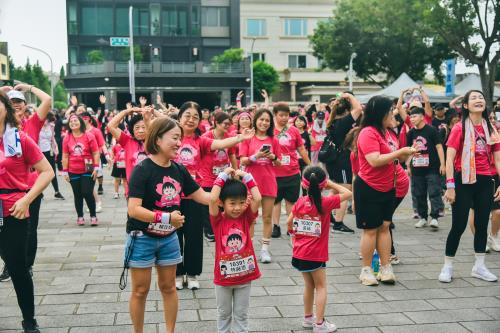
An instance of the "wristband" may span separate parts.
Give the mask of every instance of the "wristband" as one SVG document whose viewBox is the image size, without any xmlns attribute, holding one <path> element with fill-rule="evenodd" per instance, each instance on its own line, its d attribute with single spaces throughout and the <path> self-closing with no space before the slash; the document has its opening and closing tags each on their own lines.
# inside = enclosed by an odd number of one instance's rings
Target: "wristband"
<svg viewBox="0 0 500 333">
<path fill-rule="evenodd" d="M 220 172 L 218 176 L 214 182 L 214 186 L 218 186 L 222 188 L 229 177 L 229 175 L 224 172 Z"/>
<path fill-rule="evenodd" d="M 250 174 L 246 174 L 242 179 L 243 183 L 247 186 L 248 189 L 251 189 L 257 186 L 257 184 L 254 179 L 252 175 Z"/>
<path fill-rule="evenodd" d="M 237 97 L 236 102 L 241 102 L 241 99 L 238 99 Z"/>
<path fill-rule="evenodd" d="M 161 223 L 164 224 L 171 224 L 169 223 L 170 221 L 170 213 L 164 212 L 162 212 L 161 217 Z"/>
<path fill-rule="evenodd" d="M 455 183 L 446 183 L 446 188 L 449 189 L 455 189 Z"/>
<path fill-rule="evenodd" d="M 62 171 L 61 174 L 63 177 L 68 176 L 68 172 L 66 171 Z"/>
<path fill-rule="evenodd" d="M 276 156 L 275 154 L 274 159 L 272 159 L 273 162 L 277 160 L 278 160 L 277 154 Z"/>
<path fill-rule="evenodd" d="M 251 158 L 249 158 L 251 162 L 255 163 L 257 160 L 257 158 L 255 154 L 251 156 L 249 157 Z"/>
<path fill-rule="evenodd" d="M 454 184 L 455 183 L 455 179 L 453 178 L 449 178 L 451 179 L 447 179 L 446 182 L 447 183 L 453 183 Z"/>
</svg>

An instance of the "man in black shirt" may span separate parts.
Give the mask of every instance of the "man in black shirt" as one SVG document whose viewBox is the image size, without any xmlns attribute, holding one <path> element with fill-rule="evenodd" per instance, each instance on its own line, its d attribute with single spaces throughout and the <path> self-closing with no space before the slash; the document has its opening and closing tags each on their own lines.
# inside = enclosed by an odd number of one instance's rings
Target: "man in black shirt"
<svg viewBox="0 0 500 333">
<path fill-rule="evenodd" d="M 446 109 L 444 105 L 442 104 L 437 104 L 434 108 L 434 115 L 432 121 L 432 126 L 439 130 L 441 127 L 445 127 L 446 125 L 447 118 L 446 117 Z"/>
<path fill-rule="evenodd" d="M 414 127 L 407 133 L 407 145 L 416 148 L 419 153 L 407 161 L 408 168 L 412 179 L 412 193 L 416 200 L 418 214 L 421 218 L 414 226 L 420 228 L 427 226 L 428 209 L 427 200 L 428 195 L 431 203 L 431 219 L 430 226 L 436 230 L 438 226 L 439 210 L 444 206 L 441 195 L 441 177 L 445 172 L 445 162 L 443 148 L 437 129 L 432 126 L 426 125 L 424 118 L 424 109 L 418 107 L 411 110 L 410 119 Z"/>
</svg>

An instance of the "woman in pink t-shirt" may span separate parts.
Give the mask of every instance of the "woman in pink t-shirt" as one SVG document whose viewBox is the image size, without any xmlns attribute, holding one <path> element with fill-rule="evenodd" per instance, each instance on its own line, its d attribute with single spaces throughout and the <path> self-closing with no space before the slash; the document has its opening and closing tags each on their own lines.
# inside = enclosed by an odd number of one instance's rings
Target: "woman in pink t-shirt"
<svg viewBox="0 0 500 333">
<path fill-rule="evenodd" d="M 358 228 L 363 230 L 361 241 L 362 269 L 360 279 L 364 285 L 377 285 L 378 282 L 373 273 L 371 266 L 372 256 L 376 247 L 381 259 L 380 273 L 377 277 L 384 283 L 395 283 L 395 278 L 390 262 L 391 242 L 389 228 L 394 211 L 395 191 L 397 180 L 397 168 L 400 160 L 405 160 L 417 151 L 411 147 L 406 147 L 392 151 L 388 141 L 388 130 L 393 124 L 393 117 L 391 111 L 392 103 L 390 99 L 380 96 L 375 96 L 368 101 L 362 122 L 357 144 L 359 167 L 359 171 L 354 183 L 353 189 L 356 212 L 356 223 Z"/>
<path fill-rule="evenodd" d="M 87 203 L 91 219 L 91 226 L 98 226 L 98 221 L 96 215 L 96 202 L 93 193 L 95 183 L 100 167 L 99 149 L 95 137 L 91 134 L 86 132 L 85 124 L 82 118 L 74 114 L 70 116 L 68 124 L 69 131 L 63 142 L 63 151 L 62 162 L 64 179 L 70 183 L 73 191 L 75 208 L 77 213 L 77 224 L 81 226 L 85 224 L 83 213 L 83 200 Z"/>
<path fill-rule="evenodd" d="M 271 262 L 271 257 L 269 251 L 270 240 L 272 232 L 272 213 L 274 205 L 274 201 L 277 195 L 277 184 L 274 166 L 281 166 L 281 152 L 278 139 L 274 137 L 274 123 L 273 114 L 267 109 L 260 109 L 256 114 L 253 121 L 253 126 L 255 130 L 255 135 L 252 139 L 247 141 L 240 145 L 240 159 L 241 165 L 245 166 L 245 171 L 252 174 L 258 184 L 260 192 L 262 196 L 262 208 L 263 230 L 262 247 L 260 255 L 260 259 L 262 263 L 267 263 Z"/>
<path fill-rule="evenodd" d="M 186 102 L 180 107 L 178 116 L 181 127 L 183 131 L 183 138 L 177 154 L 176 162 L 180 164 L 184 165 L 193 178 L 198 183 L 202 182 L 200 171 L 202 165 L 202 161 L 207 154 L 211 154 L 215 151 L 233 147 L 244 140 L 249 139 L 253 136 L 254 132 L 251 130 L 247 130 L 237 136 L 223 139 L 211 139 L 200 135 L 198 126 L 202 115 L 200 107 L 196 102 Z M 181 211 L 186 218 L 186 223 L 183 228 L 177 230 L 183 261 L 177 265 L 177 272 L 176 285 L 177 289 L 182 289 L 186 283 L 188 288 L 193 290 L 199 288 L 199 283 L 196 277 L 202 273 L 203 248 L 203 224 L 205 207 L 187 197 L 182 199 L 181 206 Z"/>
<path fill-rule="evenodd" d="M 464 97 L 462 103 L 462 121 L 453 127 L 447 141 L 446 172 L 446 188 L 445 197 L 452 205 L 452 226 L 447 238 L 444 265 L 439 276 L 439 281 L 447 283 L 451 282 L 453 275 L 452 263 L 460 242 L 461 236 L 466 228 L 470 209 L 474 209 L 474 224 L 475 228 L 474 239 L 475 263 L 471 271 L 471 276 L 490 282 L 497 281 L 497 277 L 487 269 L 484 263 L 486 243 L 487 243 L 489 217 L 494 201 L 500 201 L 500 187 L 495 190 L 495 179 L 500 168 L 500 144 L 493 140 L 494 129 L 488 118 L 488 112 L 486 108 L 486 101 L 482 92 L 478 90 L 471 90 Z"/>
</svg>

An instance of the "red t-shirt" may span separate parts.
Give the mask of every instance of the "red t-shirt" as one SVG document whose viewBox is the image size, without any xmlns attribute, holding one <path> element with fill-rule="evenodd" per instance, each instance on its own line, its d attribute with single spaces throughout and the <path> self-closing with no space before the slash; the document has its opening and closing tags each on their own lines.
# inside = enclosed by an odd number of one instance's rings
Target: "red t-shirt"
<svg viewBox="0 0 500 333">
<path fill-rule="evenodd" d="M 359 163 L 357 153 L 351 151 L 350 155 L 350 159 L 352 170 L 353 175 L 356 177 L 359 171 Z"/>
<path fill-rule="evenodd" d="M 0 198 L 3 202 L 3 213 L 4 217 L 10 216 L 9 210 L 14 204 L 18 200 L 23 197 L 32 186 L 29 182 L 30 168 L 44 158 L 44 157 L 35 141 L 23 132 L 20 132 L 20 141 L 23 155 L 19 156 L 5 157 L 3 139 L 0 135 L 0 189 L 9 190 L 13 189 L 23 191 L 6 194 L 0 194 Z"/>
<path fill-rule="evenodd" d="M 277 193 L 277 187 L 275 169 L 271 160 L 263 157 L 259 159 L 255 162 L 251 162 L 249 165 L 245 166 L 245 170 L 253 176 L 258 186 L 260 192 L 262 196 L 276 197 Z M 248 140 L 243 141 L 240 145 L 240 156 L 246 157 L 250 157 L 258 152 L 265 145 L 269 145 L 271 153 L 275 154 L 278 159 L 281 159 L 281 151 L 279 143 L 276 137 L 267 137 L 264 139 L 260 139 L 255 136 Z"/>
<path fill-rule="evenodd" d="M 100 152 L 102 151 L 102 147 L 105 145 L 105 141 L 101 131 L 97 128 L 96 127 L 92 127 L 88 132 L 92 134 L 95 138 Z"/>
<path fill-rule="evenodd" d="M 311 146 L 311 151 L 319 151 L 321 147 L 321 146 L 325 139 L 327 135 L 327 131 L 321 129 L 317 130 L 316 131 L 314 126 L 312 126 L 311 134 L 314 139 L 316 140 L 316 144 Z"/>
<path fill-rule="evenodd" d="M 406 172 L 403 168 L 400 163 L 396 167 L 396 198 L 404 198 L 408 192 L 409 188 L 409 178 Z M 388 142 L 390 147 L 393 152 L 399 149 L 399 142 L 395 133 L 391 131 L 388 131 Z"/>
<path fill-rule="evenodd" d="M 300 197 L 292 208 L 294 237 L 293 242 L 293 257 L 298 259 L 311 261 L 324 262 L 329 261 L 328 252 L 328 244 L 330 225 L 330 214 L 333 209 L 340 207 L 340 195 L 330 195 L 332 196 L 322 197 L 322 214 L 320 214 L 307 196 Z"/>
<path fill-rule="evenodd" d="M 21 126 L 21 131 L 23 132 L 36 142 L 39 143 L 39 136 L 45 122 L 45 120 L 41 120 L 36 112 L 27 119 L 23 119 Z M 38 176 L 38 172 L 34 171 L 29 174 L 27 182 L 30 188 L 34 185 Z"/>
<path fill-rule="evenodd" d="M 388 192 L 393 188 L 394 174 L 394 165 L 392 162 L 380 167 L 372 167 L 365 158 L 365 155 L 376 152 L 379 152 L 381 155 L 391 153 L 391 149 L 386 138 L 382 137 L 378 130 L 370 126 L 362 129 L 359 135 L 357 145 L 358 151 L 359 169 L 358 176 L 371 187 L 376 190 L 382 192 Z"/>
<path fill-rule="evenodd" d="M 276 177 L 286 177 L 296 175 L 300 173 L 300 168 L 297 155 L 297 149 L 304 146 L 303 140 L 298 129 L 292 126 L 293 127 L 287 127 L 287 129 L 284 133 L 275 128 L 274 130 L 275 138 L 277 138 L 280 146 L 281 154 L 281 166 L 276 166 L 275 171 Z"/>
<path fill-rule="evenodd" d="M 203 134 L 211 130 L 212 127 L 209 121 L 207 120 L 201 120 L 198 127 L 200 130 L 202 134 Z"/>
<path fill-rule="evenodd" d="M 125 151 L 125 162 L 126 176 L 128 182 L 133 170 L 136 165 L 148 157 L 144 149 L 144 143 L 135 139 L 129 134 L 122 131 L 117 141 L 121 145 Z"/>
<path fill-rule="evenodd" d="M 484 130 L 482 125 L 476 125 L 474 126 L 476 134 L 475 136 L 476 140 L 475 160 L 476 168 L 476 174 L 481 175 L 493 176 L 497 174 L 495 164 L 493 153 L 500 150 L 500 144 L 494 144 L 492 147 L 487 145 Z M 460 121 L 452 129 L 448 137 L 447 146 L 456 149 L 456 156 L 454 162 L 454 170 L 460 172 L 461 170 L 461 159 L 463 147 L 462 124 Z"/>
<path fill-rule="evenodd" d="M 113 146 L 112 150 L 114 158 L 114 163 L 116 167 L 122 169 L 126 167 L 126 154 L 125 149 L 118 143 Z"/>
<path fill-rule="evenodd" d="M 100 152 L 95 138 L 91 133 L 85 133 L 79 137 L 75 137 L 71 134 L 69 134 L 64 138 L 63 143 L 63 153 L 68 154 L 68 172 L 75 174 L 83 174 L 88 173 L 86 170 L 86 164 L 90 164 L 94 166 L 93 153 Z"/>
<path fill-rule="evenodd" d="M 214 284 L 222 286 L 228 286 L 244 284 L 259 278 L 261 274 L 258 267 L 249 230 L 251 224 L 257 216 L 257 213 L 252 213 L 250 205 L 239 218 L 235 219 L 230 218 L 221 212 L 216 216 L 210 216 L 210 220 L 215 238 L 215 254 L 214 277 Z"/>
<path fill-rule="evenodd" d="M 215 180 L 219 173 L 224 171 L 228 167 L 230 167 L 230 162 L 229 155 L 234 154 L 235 147 L 234 148 L 211 151 L 204 155 L 201 161 L 200 166 L 198 170 L 199 175 L 201 179 L 200 185 L 203 187 L 212 187 Z M 214 135 L 213 130 L 210 130 L 201 136 L 213 140 L 215 139 Z M 231 137 L 229 133 L 225 133 L 223 139 Z"/>
<path fill-rule="evenodd" d="M 212 152 L 211 147 L 213 140 L 206 137 L 193 135 L 188 137 L 184 136 L 182 139 L 181 147 L 178 149 L 177 156 L 175 161 L 180 164 L 184 165 L 188 171 L 199 184 L 201 180 L 199 173 L 199 170 L 201 166 L 200 162 L 204 156 Z"/>
</svg>

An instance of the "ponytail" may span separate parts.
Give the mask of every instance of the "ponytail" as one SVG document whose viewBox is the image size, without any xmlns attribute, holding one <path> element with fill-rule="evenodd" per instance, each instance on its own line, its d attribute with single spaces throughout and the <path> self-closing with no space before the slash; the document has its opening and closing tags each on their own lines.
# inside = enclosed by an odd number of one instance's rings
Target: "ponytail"
<svg viewBox="0 0 500 333">
<path fill-rule="evenodd" d="M 322 191 L 325 186 L 326 182 L 326 174 L 324 170 L 317 166 L 309 166 L 304 170 L 303 179 L 303 187 L 307 188 L 308 192 L 308 197 L 311 202 L 316 208 L 319 213 L 323 215 L 322 202 Z"/>
</svg>

